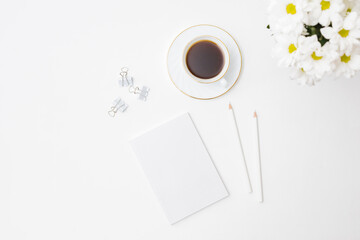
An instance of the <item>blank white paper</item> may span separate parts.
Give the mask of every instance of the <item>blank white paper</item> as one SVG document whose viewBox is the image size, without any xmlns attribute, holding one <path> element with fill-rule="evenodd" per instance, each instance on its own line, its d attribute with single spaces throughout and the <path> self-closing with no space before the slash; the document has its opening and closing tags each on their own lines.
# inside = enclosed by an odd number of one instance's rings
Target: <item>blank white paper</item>
<svg viewBox="0 0 360 240">
<path fill-rule="evenodd" d="M 186 113 L 142 135 L 131 140 L 131 145 L 137 158 L 141 165 L 145 174 L 169 221 L 172 224 L 202 209 L 207 206 L 228 196 L 228 193 L 201 139 L 188 113 Z"/>
</svg>

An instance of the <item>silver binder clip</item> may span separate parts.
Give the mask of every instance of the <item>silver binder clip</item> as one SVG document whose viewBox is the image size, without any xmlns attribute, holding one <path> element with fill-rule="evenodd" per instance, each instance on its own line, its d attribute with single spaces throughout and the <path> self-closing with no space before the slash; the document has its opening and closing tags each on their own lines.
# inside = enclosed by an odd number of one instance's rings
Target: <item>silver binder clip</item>
<svg viewBox="0 0 360 240">
<path fill-rule="evenodd" d="M 129 88 L 129 92 L 134 94 L 138 94 L 139 95 L 138 98 L 139 100 L 146 101 L 150 90 L 150 88 L 149 88 L 145 86 L 144 86 L 140 89 L 141 88 L 137 87 L 130 86 Z"/>
<path fill-rule="evenodd" d="M 134 86 L 133 85 L 133 77 L 129 76 L 128 73 L 128 68 L 124 67 L 121 70 L 119 79 L 118 80 L 119 85 L 122 87 Z"/>
<path fill-rule="evenodd" d="M 118 111 L 123 112 L 128 108 L 128 105 L 122 100 L 120 99 L 122 98 L 118 98 L 114 100 L 112 105 L 109 111 L 108 110 L 108 115 L 112 117 L 116 117 L 115 116 Z"/>
</svg>

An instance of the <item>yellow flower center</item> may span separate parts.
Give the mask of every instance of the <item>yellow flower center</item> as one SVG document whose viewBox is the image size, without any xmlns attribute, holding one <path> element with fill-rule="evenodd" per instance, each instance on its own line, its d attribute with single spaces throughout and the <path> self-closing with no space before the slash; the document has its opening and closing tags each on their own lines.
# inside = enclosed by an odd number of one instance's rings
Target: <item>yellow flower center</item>
<svg viewBox="0 0 360 240">
<path fill-rule="evenodd" d="M 296 14 L 296 6 L 294 4 L 290 3 L 291 4 L 288 4 L 286 8 L 287 14 L 292 14 L 292 15 Z"/>
<path fill-rule="evenodd" d="M 351 13 L 352 11 L 351 7 L 350 9 L 349 7 L 347 10 L 347 13 Z"/>
<path fill-rule="evenodd" d="M 321 56 L 317 56 L 315 52 L 313 52 L 311 56 L 315 61 L 321 60 L 323 57 Z"/>
<path fill-rule="evenodd" d="M 321 4 L 321 8 L 323 11 L 329 9 L 331 4 L 330 5 L 330 1 L 328 1 L 322 0 L 320 4 Z"/>
<path fill-rule="evenodd" d="M 349 30 L 343 29 L 342 30 L 338 32 L 341 36 L 341 37 L 346 38 L 349 34 Z"/>
<path fill-rule="evenodd" d="M 297 50 L 296 46 L 293 44 L 289 45 L 289 48 L 288 49 L 290 54 Z"/>
<path fill-rule="evenodd" d="M 344 54 L 341 58 L 341 62 L 347 63 L 351 60 L 351 56 L 347 56 Z"/>
</svg>

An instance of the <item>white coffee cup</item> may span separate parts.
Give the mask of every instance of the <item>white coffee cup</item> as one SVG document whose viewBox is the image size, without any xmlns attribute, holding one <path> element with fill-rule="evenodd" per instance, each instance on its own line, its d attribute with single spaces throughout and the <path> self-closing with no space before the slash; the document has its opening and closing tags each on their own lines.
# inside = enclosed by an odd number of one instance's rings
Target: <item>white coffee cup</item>
<svg viewBox="0 0 360 240">
<path fill-rule="evenodd" d="M 221 78 L 221 82 L 224 86 L 226 84 L 226 80 L 224 76 L 228 70 L 230 63 L 230 55 L 228 50 L 225 44 L 219 39 L 213 36 L 199 36 L 188 43 L 184 49 L 183 54 L 183 66 L 185 70 L 191 78 L 200 83 L 202 83 L 207 84 L 216 82 L 220 80 Z M 187 54 L 190 48 L 195 44 L 202 41 L 209 41 L 217 45 L 220 49 L 223 55 L 224 64 L 223 65 L 222 69 L 219 74 L 211 78 L 204 79 L 196 76 L 190 71 L 187 65 L 186 60 Z"/>
</svg>

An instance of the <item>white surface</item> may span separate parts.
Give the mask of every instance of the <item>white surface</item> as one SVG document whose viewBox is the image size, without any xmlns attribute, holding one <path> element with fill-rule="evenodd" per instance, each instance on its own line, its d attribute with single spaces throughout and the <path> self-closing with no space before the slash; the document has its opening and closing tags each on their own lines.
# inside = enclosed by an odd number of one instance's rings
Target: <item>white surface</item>
<svg viewBox="0 0 360 240">
<path fill-rule="evenodd" d="M 131 145 L 140 164 L 170 223 L 173 224 L 198 211 L 228 196 L 228 193 L 193 123 L 188 113 L 186 113 L 171 120 L 131 140 Z"/>
<path fill-rule="evenodd" d="M 234 127 L 233 128 L 229 130 L 234 137 L 234 138 L 230 140 L 234 141 L 238 143 L 236 148 L 234 149 L 234 153 L 237 152 L 236 158 L 240 161 L 243 166 L 242 167 L 243 172 L 238 173 L 245 177 L 244 178 L 246 183 L 247 191 L 250 193 L 254 192 L 253 191 L 250 177 L 249 172 L 247 165 L 247 161 L 250 159 L 246 159 L 243 146 L 242 144 L 241 135 L 238 125 L 235 113 L 233 107 L 230 108 L 230 102 L 229 105 L 229 114 L 230 116 L 229 125 Z"/>
<path fill-rule="evenodd" d="M 0 239 L 69 240 L 73 239 L 182 240 L 254 239 L 299 240 L 360 239 L 360 112 L 359 75 L 353 79 L 328 80 L 313 88 L 299 87 L 295 82 L 288 80 L 289 71 L 277 67 L 270 54 L 273 43 L 266 29 L 266 1 L 205 0 L 193 1 L 117 1 L 113 0 L 97 1 L 15 1 L 1 1 L 0 17 Z M 130 138 L 175 115 L 188 110 L 230 194 L 227 198 L 173 226 L 169 226 L 128 144 Z M 227 29 L 238 42 L 243 54 L 243 70 L 238 83 L 226 96 L 210 101 L 200 101 L 186 97 L 174 87 L 168 77 L 166 66 L 167 49 L 176 35 L 185 28 L 198 23 L 214 24 Z M 233 153 L 237 143 L 230 138 L 227 110 L 230 98 L 236 112 L 246 156 L 252 152 L 252 121 L 254 108 L 261 116 L 260 126 L 264 191 L 264 203 L 259 205 L 255 194 L 249 196 L 239 173 L 240 163 Z M 130 73 L 139 85 L 146 83 L 151 89 L 148 101 L 142 102 L 118 87 L 116 80 L 120 68 L 126 64 L 130 69 Z M 127 112 L 114 119 L 106 115 L 111 103 L 119 94 L 130 105 Z"/>
<path fill-rule="evenodd" d="M 240 50 L 237 44 L 231 35 L 224 30 L 214 26 L 206 25 L 196 25 L 188 28 L 178 35 L 169 48 L 167 59 L 167 65 L 172 81 L 179 90 L 189 96 L 200 99 L 210 99 L 215 98 L 227 92 L 233 87 L 237 80 L 241 70 L 242 62 Z M 184 66 L 184 51 L 189 45 L 198 38 L 207 35 L 212 36 L 222 41 L 228 50 L 230 58 L 228 68 L 224 66 L 227 70 L 223 78 L 216 82 L 205 84 L 194 80 Z"/>
</svg>

